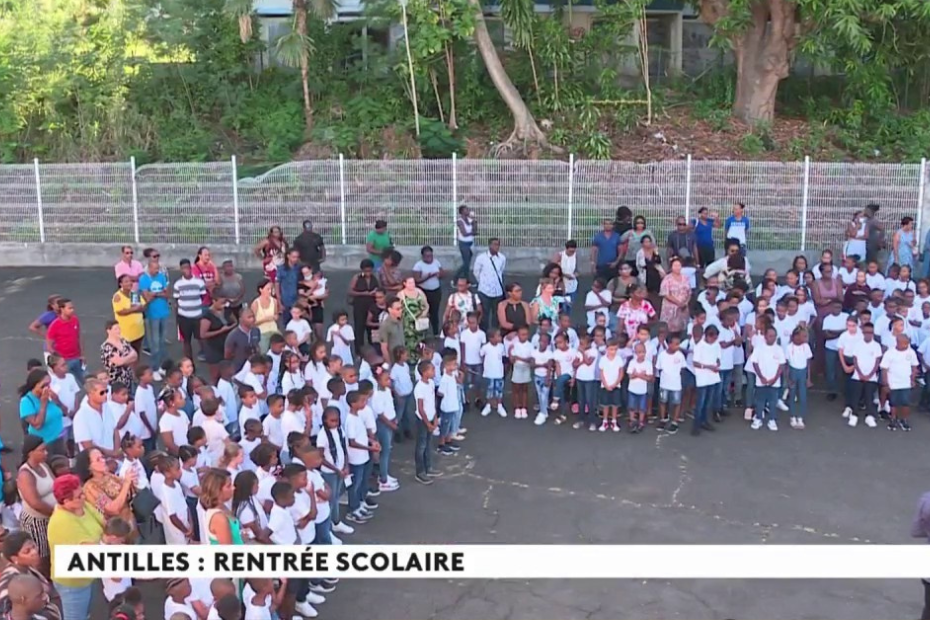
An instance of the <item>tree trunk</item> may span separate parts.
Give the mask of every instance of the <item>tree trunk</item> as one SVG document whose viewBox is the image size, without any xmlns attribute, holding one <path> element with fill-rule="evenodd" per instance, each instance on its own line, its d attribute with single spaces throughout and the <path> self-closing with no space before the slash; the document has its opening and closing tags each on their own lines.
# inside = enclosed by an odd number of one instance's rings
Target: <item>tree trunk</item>
<svg viewBox="0 0 930 620">
<path fill-rule="evenodd" d="M 448 127 L 452 130 L 458 130 L 456 107 L 456 85 L 454 59 L 454 53 L 450 43 L 446 43 L 445 52 L 447 67 L 449 88 L 450 104 L 450 108 L 448 120 Z"/>
<path fill-rule="evenodd" d="M 524 152 L 529 144 L 537 144 L 561 153 L 559 148 L 550 145 L 521 96 L 506 72 L 487 29 L 479 0 L 468 0 L 476 13 L 475 32 L 475 41 L 486 68 L 499 94 L 511 112 L 514 120 L 514 129 L 509 138 L 495 149 L 498 155 L 514 148 L 518 143 L 522 145 Z"/>
<path fill-rule="evenodd" d="M 295 26 L 301 38 L 300 63 L 301 78 L 304 103 L 305 128 L 308 133 L 311 131 L 313 124 L 313 113 L 309 89 L 309 54 L 306 45 L 307 31 L 307 9 L 306 0 L 293 0 L 293 8 L 295 12 Z"/>
</svg>

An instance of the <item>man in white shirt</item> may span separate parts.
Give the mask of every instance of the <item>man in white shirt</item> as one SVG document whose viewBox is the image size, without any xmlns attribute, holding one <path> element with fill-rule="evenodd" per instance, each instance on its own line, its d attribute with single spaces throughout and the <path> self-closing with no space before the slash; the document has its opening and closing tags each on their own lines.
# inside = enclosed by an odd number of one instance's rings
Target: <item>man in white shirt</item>
<svg viewBox="0 0 930 620">
<path fill-rule="evenodd" d="M 497 307 L 504 297 L 504 291 L 503 278 L 506 266 L 506 257 L 500 253 L 500 239 L 491 237 L 488 244 L 488 251 L 478 256 L 474 263 L 473 272 L 477 281 L 477 289 L 483 310 L 481 321 L 481 327 L 486 332 L 490 326 L 498 326 L 497 313 Z"/>
<path fill-rule="evenodd" d="M 115 421 L 105 410 L 104 406 L 107 400 L 107 387 L 103 382 L 92 377 L 85 384 L 86 397 L 74 417 L 73 423 L 74 441 L 80 451 L 97 448 L 108 458 L 119 458 L 119 453 L 115 439 Z"/>
<path fill-rule="evenodd" d="M 826 375 L 828 391 L 827 399 L 830 403 L 836 400 L 839 383 L 837 368 L 839 361 L 838 357 L 839 341 L 841 335 L 845 333 L 847 322 L 849 315 L 842 311 L 842 303 L 838 300 L 834 300 L 829 307 L 829 314 L 824 316 L 821 327 L 825 350 Z"/>
<path fill-rule="evenodd" d="M 775 327 L 768 327 L 765 333 L 765 342 L 754 349 L 748 362 L 753 366 L 756 384 L 755 391 L 755 405 L 754 416 L 751 428 L 755 430 L 761 429 L 767 408 L 769 413 L 768 426 L 769 430 L 777 431 L 776 413 L 779 389 L 781 385 L 781 379 L 786 361 L 784 350 L 777 342 L 777 333 Z"/>
</svg>

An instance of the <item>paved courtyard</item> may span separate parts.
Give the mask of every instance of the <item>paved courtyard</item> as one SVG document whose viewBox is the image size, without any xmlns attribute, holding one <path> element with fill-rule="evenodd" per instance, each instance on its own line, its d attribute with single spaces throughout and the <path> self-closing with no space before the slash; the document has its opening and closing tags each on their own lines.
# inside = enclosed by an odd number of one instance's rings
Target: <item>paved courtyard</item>
<svg viewBox="0 0 930 620">
<path fill-rule="evenodd" d="M 751 432 L 742 421 L 731 416 L 716 434 L 663 436 L 652 430 L 637 436 L 593 433 L 517 420 L 468 416 L 469 437 L 458 457 L 436 458 L 447 475 L 428 488 L 412 482 L 412 444 L 396 447 L 401 491 L 383 495 L 378 517 L 347 540 L 354 543 L 769 544 L 913 543 L 907 533 L 917 498 L 930 486 L 930 471 L 924 442 L 930 435 L 930 420 L 919 415 L 910 434 L 846 427 L 837 410 L 815 394 L 807 431 Z M 906 618 L 919 616 L 922 591 L 918 581 L 561 581 L 345 581 L 320 609 L 322 619 L 459 619 L 760 618 Z M 25 328 L 42 309 L 50 292 L 72 297 L 83 322 L 90 369 L 99 364 L 92 354 L 103 339 L 103 322 L 111 316 L 109 301 L 114 289 L 112 271 L 99 269 L 71 270 L 4 269 L 0 271 L 0 364 L 3 437 L 17 449 L 21 442 L 15 388 L 23 380 L 26 359 L 40 356 L 42 346 Z M 161 599 L 154 584 L 147 584 L 149 618 L 162 618 Z M 331 279 L 333 305 L 344 301 L 347 273 Z M 535 289 L 534 278 L 523 277 L 525 289 Z"/>
</svg>

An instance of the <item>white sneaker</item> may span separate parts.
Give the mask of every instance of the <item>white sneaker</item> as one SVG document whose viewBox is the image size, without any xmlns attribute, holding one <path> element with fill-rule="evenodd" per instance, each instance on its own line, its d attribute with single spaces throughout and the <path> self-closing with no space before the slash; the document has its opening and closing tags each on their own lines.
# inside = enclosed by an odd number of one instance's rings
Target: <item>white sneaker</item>
<svg viewBox="0 0 930 620">
<path fill-rule="evenodd" d="M 538 413 L 534 421 L 535 426 L 540 426 L 544 425 L 547 420 L 548 415 L 541 411 L 542 412 Z"/>
<path fill-rule="evenodd" d="M 795 428 L 799 430 L 803 430 L 805 429 L 805 425 L 802 417 L 797 419 L 797 424 Z"/>
<path fill-rule="evenodd" d="M 843 410 L 842 415 L 843 418 L 848 418 L 853 414 L 853 410 L 849 407 L 847 407 Z"/>
<path fill-rule="evenodd" d="M 746 408 L 744 412 L 744 421 L 748 421 L 752 420 L 753 416 L 753 409 L 751 408 Z"/>
<path fill-rule="evenodd" d="M 395 484 L 399 484 L 399 480 L 389 475 L 387 477 L 388 481 Z"/>
<path fill-rule="evenodd" d="M 891 413 L 891 409 L 890 402 L 886 401 L 886 402 L 883 408 L 884 412 L 889 414 Z"/>
<path fill-rule="evenodd" d="M 332 530 L 335 532 L 347 535 L 351 535 L 355 532 L 354 528 L 343 522 L 332 525 Z"/>
<path fill-rule="evenodd" d="M 296 612 L 305 618 L 314 618 L 318 616 L 318 613 L 315 608 L 313 608 L 311 604 L 306 601 L 296 603 L 295 608 L 294 608 Z"/>
<path fill-rule="evenodd" d="M 320 594 L 315 593 L 312 590 L 307 593 L 306 602 L 312 605 L 316 605 L 325 603 L 326 598 Z M 313 586 L 310 587 L 313 588 Z"/>
<path fill-rule="evenodd" d="M 858 418 L 855 414 L 851 414 L 848 419 L 848 426 L 851 427 L 856 427 L 858 423 Z"/>
<path fill-rule="evenodd" d="M 497 406 L 497 411 L 498 415 L 502 418 L 506 418 L 507 417 L 507 413 L 505 409 L 504 409 L 502 405 Z"/>
<path fill-rule="evenodd" d="M 164 375 L 161 370 L 157 370 L 153 372 L 153 380 L 159 382 L 163 380 L 164 379 Z"/>
<path fill-rule="evenodd" d="M 789 407 L 788 406 L 783 400 L 779 399 L 777 403 L 777 408 L 782 411 L 789 411 Z"/>
<path fill-rule="evenodd" d="M 395 491 L 399 489 L 399 484 L 393 484 L 389 481 L 386 482 L 379 483 L 379 490 L 383 492 L 391 492 Z"/>
<path fill-rule="evenodd" d="M 330 533 L 330 537 L 332 545 L 343 545 L 343 541 L 339 538 L 334 535 L 334 534 Z"/>
<path fill-rule="evenodd" d="M 767 423 L 767 428 L 771 431 L 778 431 L 778 427 L 775 419 L 769 419 Z"/>
<path fill-rule="evenodd" d="M 463 435 L 459 434 L 452 435 L 452 439 L 456 441 L 463 441 L 467 438 Z"/>
<path fill-rule="evenodd" d="M 436 427 L 432 433 L 432 436 L 435 437 L 439 437 L 440 435 L 440 430 L 438 426 Z"/>
<path fill-rule="evenodd" d="M 795 417 L 791 417 L 789 423 L 791 428 L 797 428 L 797 420 L 799 420 Z"/>
<path fill-rule="evenodd" d="M 762 420 L 758 418 L 754 418 L 753 420 L 750 428 L 753 430 L 760 430 L 763 425 L 763 424 Z"/>
<path fill-rule="evenodd" d="M 481 414 L 483 417 L 487 417 L 490 414 L 491 408 L 489 404 L 486 404 L 484 408 L 482 409 Z"/>
<path fill-rule="evenodd" d="M 459 427 L 459 431 L 458 432 L 463 435 L 467 433 L 468 431 L 469 430 L 465 427 Z"/>
<path fill-rule="evenodd" d="M 877 427 L 877 423 L 873 415 L 867 415 L 865 418 L 865 423 L 867 427 L 871 428 L 875 428 Z"/>
<path fill-rule="evenodd" d="M 608 430 L 609 426 L 608 422 L 606 420 L 602 422 L 602 423 L 598 430 L 600 431 L 598 432 L 605 432 Z"/>
</svg>

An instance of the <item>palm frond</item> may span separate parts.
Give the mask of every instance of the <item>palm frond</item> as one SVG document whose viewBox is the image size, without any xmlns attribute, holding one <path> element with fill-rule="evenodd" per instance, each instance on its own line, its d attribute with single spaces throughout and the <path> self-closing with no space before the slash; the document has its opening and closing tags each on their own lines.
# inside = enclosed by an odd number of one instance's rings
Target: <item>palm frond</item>
<svg viewBox="0 0 930 620">
<path fill-rule="evenodd" d="M 514 45 L 523 49 L 529 49 L 532 45 L 534 24 L 536 17 L 534 6 L 534 0 L 501 0 L 500 9 L 501 18 L 505 24 L 511 31 Z"/>
<path fill-rule="evenodd" d="M 253 37 L 252 20 L 253 4 L 251 0 L 226 0 L 224 7 L 224 12 L 234 17 L 238 21 L 239 27 L 240 38 L 243 43 L 247 42 Z"/>
<path fill-rule="evenodd" d="M 313 42 L 308 36 L 300 34 L 296 29 L 283 35 L 276 40 L 274 48 L 275 57 L 285 66 L 299 68 L 303 59 L 312 54 L 315 49 Z"/>
</svg>

